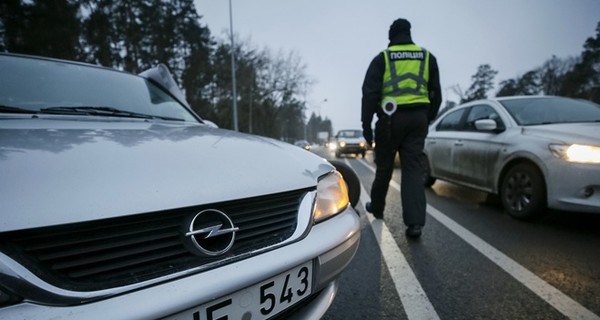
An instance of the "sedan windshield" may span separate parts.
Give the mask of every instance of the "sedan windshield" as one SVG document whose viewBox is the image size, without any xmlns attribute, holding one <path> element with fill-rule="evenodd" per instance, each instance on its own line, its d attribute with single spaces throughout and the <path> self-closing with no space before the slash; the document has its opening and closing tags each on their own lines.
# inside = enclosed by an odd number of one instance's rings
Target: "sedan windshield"
<svg viewBox="0 0 600 320">
<path fill-rule="evenodd" d="M 338 135 L 341 138 L 359 138 L 362 136 L 362 132 L 359 130 L 347 130 L 343 131 L 340 131 Z"/>
<path fill-rule="evenodd" d="M 187 121 L 198 121 L 181 103 L 157 86 L 141 77 L 121 72 L 79 64 L 73 64 L 59 61 L 8 56 L 0 56 L 0 105 L 4 107 L 0 112 L 21 112 L 67 114 L 83 114 L 95 116 L 144 117 L 155 119 Z"/>
<path fill-rule="evenodd" d="M 525 126 L 531 125 L 584 122 L 600 122 L 600 106 L 589 101 L 558 97 L 542 97 L 540 98 L 529 98 L 502 100 L 500 102 L 508 111 L 519 125 Z"/>
</svg>

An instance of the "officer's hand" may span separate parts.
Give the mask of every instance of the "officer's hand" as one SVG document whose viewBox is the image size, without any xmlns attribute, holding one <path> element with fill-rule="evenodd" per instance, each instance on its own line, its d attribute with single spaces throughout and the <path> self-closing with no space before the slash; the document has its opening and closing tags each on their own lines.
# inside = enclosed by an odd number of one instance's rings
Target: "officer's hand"
<svg viewBox="0 0 600 320">
<path fill-rule="evenodd" d="M 364 130 L 363 131 L 363 136 L 369 146 L 372 146 L 373 139 L 373 135 L 372 131 Z"/>
</svg>

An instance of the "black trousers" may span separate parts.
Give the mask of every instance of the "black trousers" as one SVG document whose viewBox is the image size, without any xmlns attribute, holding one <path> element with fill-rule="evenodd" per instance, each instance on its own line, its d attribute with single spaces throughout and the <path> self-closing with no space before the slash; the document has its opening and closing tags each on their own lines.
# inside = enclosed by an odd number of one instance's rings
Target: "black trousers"
<svg viewBox="0 0 600 320">
<path fill-rule="evenodd" d="M 403 220 L 406 225 L 425 225 L 426 201 L 423 177 L 424 173 L 424 158 L 423 153 L 424 141 L 428 131 L 428 109 L 423 107 L 416 109 L 399 109 L 391 117 L 385 116 L 377 120 L 375 135 L 375 162 L 377 166 L 375 178 L 371 191 L 371 207 L 374 213 L 384 213 L 386 197 L 394 167 L 394 160 L 397 152 L 399 153 L 401 166 L 401 197 L 403 216 Z"/>
</svg>

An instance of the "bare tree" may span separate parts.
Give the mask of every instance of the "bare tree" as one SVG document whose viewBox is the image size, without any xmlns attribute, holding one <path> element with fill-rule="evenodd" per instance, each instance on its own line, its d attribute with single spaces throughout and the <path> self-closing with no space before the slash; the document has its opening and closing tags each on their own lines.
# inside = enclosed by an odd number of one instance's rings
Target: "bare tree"
<svg viewBox="0 0 600 320">
<path fill-rule="evenodd" d="M 461 103 L 463 103 L 475 100 L 488 98 L 487 97 L 488 92 L 493 89 L 493 84 L 494 78 L 498 71 L 492 69 L 489 64 L 483 64 L 479 66 L 477 71 L 472 77 L 473 82 L 469 88 L 466 92 L 466 96 L 462 99 L 461 98 Z"/>
</svg>

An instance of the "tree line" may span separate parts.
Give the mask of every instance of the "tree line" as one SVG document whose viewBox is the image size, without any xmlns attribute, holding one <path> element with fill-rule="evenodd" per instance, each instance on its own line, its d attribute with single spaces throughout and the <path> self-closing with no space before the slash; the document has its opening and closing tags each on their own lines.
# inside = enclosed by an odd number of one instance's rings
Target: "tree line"
<svg viewBox="0 0 600 320">
<path fill-rule="evenodd" d="M 579 56 L 563 58 L 553 56 L 541 65 L 514 78 L 501 81 L 495 95 L 496 97 L 520 95 L 556 95 L 584 99 L 600 103 L 600 21 L 596 28 L 596 34 L 585 41 L 583 45 L 583 50 Z M 494 79 L 498 72 L 488 64 L 481 64 L 472 78 L 472 84 L 465 92 L 457 85 L 450 87 L 459 98 L 458 104 L 481 99 L 486 99 L 494 87 Z M 446 110 L 456 106 L 458 102 L 448 101 L 445 107 Z"/>
<path fill-rule="evenodd" d="M 235 57 L 238 116 L 238 127 L 240 131 L 291 141 L 306 138 L 311 141 L 316 141 L 317 131 L 332 131 L 331 120 L 313 114 L 308 120 L 305 114 L 307 107 L 306 94 L 314 82 L 306 73 L 306 67 L 295 53 L 273 52 L 267 48 L 260 50 L 253 47 L 251 43 L 237 39 L 233 48 L 230 41 L 215 38 L 207 26 L 202 24 L 202 17 L 192 0 L 3 0 L 0 4 L 0 51 L 35 55 L 86 62 L 114 68 L 137 74 L 162 62 L 168 66 L 177 82 L 183 90 L 189 103 L 197 113 L 224 128 L 233 128 L 232 106 L 233 102 L 231 59 L 232 49 Z"/>
<path fill-rule="evenodd" d="M 86 62 L 137 73 L 161 63 L 166 64 L 184 92 L 189 103 L 197 113 L 224 128 L 233 128 L 232 106 L 233 100 L 231 68 L 231 52 L 235 55 L 238 116 L 238 126 L 240 131 L 291 141 L 305 138 L 310 141 L 317 141 L 317 133 L 322 130 L 332 134 L 332 121 L 313 114 L 308 119 L 305 115 L 308 103 L 305 98 L 314 81 L 306 75 L 306 67 L 295 53 L 273 52 L 267 48 L 259 50 L 248 41 L 236 40 L 234 49 L 229 41 L 215 38 L 206 25 L 202 25 L 202 17 L 191 0 L 4 0 L 0 4 L 0 51 L 31 54 Z M 600 21 L 594 36 L 587 39 L 579 56 L 566 58 L 552 57 L 539 66 L 514 78 L 501 81 L 498 90 L 494 93 L 494 79 L 498 72 L 488 64 L 481 64 L 472 78 L 472 83 L 466 91 L 456 84 L 452 89 L 459 97 L 459 102 L 446 101 L 446 110 L 459 103 L 486 98 L 491 94 L 498 96 L 523 95 L 557 95 L 580 98 L 600 102 Z"/>
</svg>

